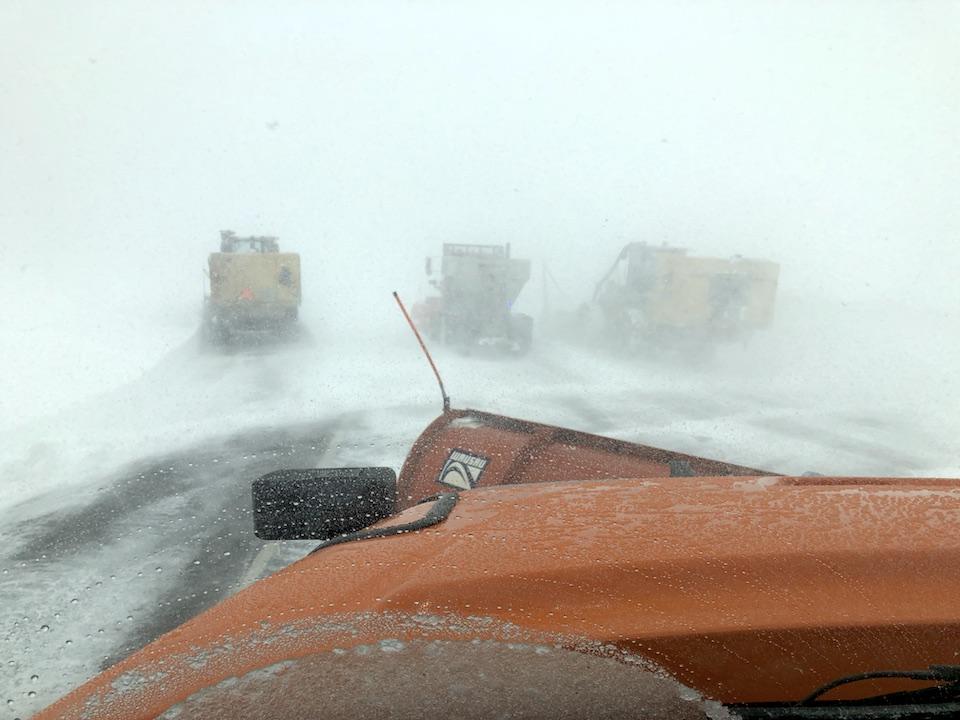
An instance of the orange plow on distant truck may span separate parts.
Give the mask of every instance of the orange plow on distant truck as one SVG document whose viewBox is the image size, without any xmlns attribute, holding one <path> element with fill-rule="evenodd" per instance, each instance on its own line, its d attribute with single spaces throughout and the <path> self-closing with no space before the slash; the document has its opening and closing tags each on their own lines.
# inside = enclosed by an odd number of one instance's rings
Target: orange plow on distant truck
<svg viewBox="0 0 960 720">
<path fill-rule="evenodd" d="M 398 479 L 389 469 L 285 470 L 265 476 L 253 488 L 256 533 L 266 539 L 316 538 L 322 542 L 310 555 L 251 586 L 148 645 L 39 714 L 38 718 L 393 718 L 397 717 L 884 718 L 960 718 L 960 486 L 952 480 L 791 477 L 482 412 L 446 411 L 414 443 Z"/>
</svg>

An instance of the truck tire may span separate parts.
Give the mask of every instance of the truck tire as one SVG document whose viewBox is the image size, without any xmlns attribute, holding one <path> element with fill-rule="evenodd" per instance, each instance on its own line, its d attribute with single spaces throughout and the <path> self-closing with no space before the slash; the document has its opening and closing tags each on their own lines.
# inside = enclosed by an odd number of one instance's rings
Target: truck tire
<svg viewBox="0 0 960 720">
<path fill-rule="evenodd" d="M 510 338 L 515 348 L 516 355 L 526 355 L 530 350 L 532 346 L 533 334 L 533 318 L 525 314 L 510 315 L 509 331 L 510 329 Z"/>
<path fill-rule="evenodd" d="M 202 328 L 202 337 L 205 345 L 209 347 L 219 347 L 228 344 L 230 339 L 230 333 L 228 328 L 224 324 L 220 323 L 212 312 L 205 312 Z"/>
</svg>

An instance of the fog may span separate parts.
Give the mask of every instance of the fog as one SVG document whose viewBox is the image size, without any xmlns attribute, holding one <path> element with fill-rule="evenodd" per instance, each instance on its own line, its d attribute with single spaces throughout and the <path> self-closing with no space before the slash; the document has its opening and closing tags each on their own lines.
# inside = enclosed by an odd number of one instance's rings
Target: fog
<svg viewBox="0 0 960 720">
<path fill-rule="evenodd" d="M 0 95 L 4 108 L 0 175 L 5 423 L 40 415 L 137 377 L 189 337 L 199 314 L 203 265 L 221 229 L 274 234 L 303 257 L 305 306 L 321 344 L 354 332 L 358 356 L 383 351 L 371 340 L 400 327 L 388 292 L 397 289 L 412 302 L 427 293 L 422 261 L 445 241 L 511 243 L 516 254 L 534 260 L 533 278 L 519 300 L 521 309 L 539 316 L 544 300 L 541 269 L 545 262 L 563 292 L 550 295 L 553 303 L 581 303 L 625 242 L 678 243 L 700 254 L 760 256 L 781 263 L 779 310 L 813 301 L 825 324 L 853 303 L 911 309 L 943 328 L 931 350 L 940 353 L 957 326 L 960 221 L 954 195 L 960 176 L 956 135 L 960 98 L 953 32 L 960 10 L 943 3 L 837 3 L 818 7 L 756 3 L 566 4 L 333 4 L 289 3 L 278 9 L 255 3 L 96 4 L 83 10 L 65 3 L 9 3 L 0 10 Z M 798 346 L 817 345 L 821 328 L 807 326 L 810 336 L 788 338 Z"/>
</svg>

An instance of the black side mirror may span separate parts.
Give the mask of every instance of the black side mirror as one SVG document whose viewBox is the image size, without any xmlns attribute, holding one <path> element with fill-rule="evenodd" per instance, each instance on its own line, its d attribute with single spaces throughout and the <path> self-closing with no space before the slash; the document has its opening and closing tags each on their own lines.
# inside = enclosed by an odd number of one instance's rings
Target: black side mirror
<svg viewBox="0 0 960 720">
<path fill-rule="evenodd" d="M 388 516 L 393 512 L 396 496 L 396 475 L 391 468 L 372 467 L 296 470 L 283 470 L 270 473 L 254 481 L 252 488 L 255 535 L 264 540 L 326 539 L 360 530 Z"/>
</svg>

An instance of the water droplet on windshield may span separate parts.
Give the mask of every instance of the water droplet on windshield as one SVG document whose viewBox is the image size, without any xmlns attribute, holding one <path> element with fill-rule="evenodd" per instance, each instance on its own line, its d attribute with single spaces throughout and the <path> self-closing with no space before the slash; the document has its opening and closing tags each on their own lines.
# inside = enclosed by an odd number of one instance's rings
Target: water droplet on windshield
<svg viewBox="0 0 960 720">
<path fill-rule="evenodd" d="M 40 630 L 42 632 L 46 632 L 50 630 L 50 629 L 49 625 L 45 624 L 43 625 L 41 625 Z"/>
</svg>

